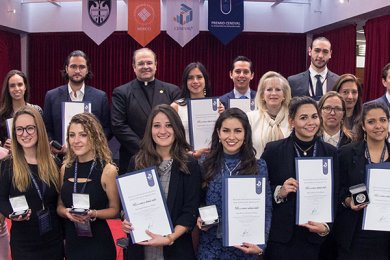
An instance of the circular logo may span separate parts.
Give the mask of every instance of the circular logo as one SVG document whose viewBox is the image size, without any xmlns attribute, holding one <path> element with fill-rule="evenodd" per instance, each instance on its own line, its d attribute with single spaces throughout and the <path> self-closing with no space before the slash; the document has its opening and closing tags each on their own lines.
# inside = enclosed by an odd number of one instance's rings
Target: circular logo
<svg viewBox="0 0 390 260">
<path fill-rule="evenodd" d="M 134 9 L 133 14 L 134 19 L 139 25 L 143 25 L 143 26 L 152 24 L 153 20 L 154 20 L 155 16 L 154 8 L 151 5 L 147 4 L 140 4 Z"/>
<path fill-rule="evenodd" d="M 361 193 L 362 194 L 358 194 L 356 197 L 356 201 L 359 203 L 361 203 L 365 202 L 366 198 L 366 195 L 365 195 Z"/>
</svg>

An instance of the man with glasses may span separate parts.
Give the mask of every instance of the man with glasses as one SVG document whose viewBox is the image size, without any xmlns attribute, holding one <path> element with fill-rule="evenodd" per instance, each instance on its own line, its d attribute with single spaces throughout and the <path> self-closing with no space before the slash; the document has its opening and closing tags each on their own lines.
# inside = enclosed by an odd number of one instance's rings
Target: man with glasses
<svg viewBox="0 0 390 260">
<path fill-rule="evenodd" d="M 157 65 L 156 54 L 151 50 L 147 48 L 142 48 L 134 51 L 132 64 L 136 79 L 114 89 L 112 97 L 112 109 L 111 120 L 113 133 L 121 145 L 119 152 L 119 174 L 125 173 L 131 157 L 139 151 L 139 142 L 143 137 L 148 117 L 153 108 L 157 105 L 162 104 L 170 104 L 180 96 L 180 89 L 176 86 L 159 80 L 154 77 L 157 69 Z"/>
<path fill-rule="evenodd" d="M 308 49 L 308 55 L 310 56 L 311 62 L 309 69 L 305 71 L 295 75 L 288 77 L 288 81 L 290 85 L 292 97 L 299 96 L 309 96 L 318 101 L 326 92 L 331 91 L 339 77 L 338 75 L 332 72 L 327 68 L 327 64 L 331 58 L 332 53 L 330 40 L 324 37 L 319 37 L 314 39 L 311 45 Z"/>
<path fill-rule="evenodd" d="M 91 86 L 86 85 L 85 81 L 92 78 L 91 65 L 87 56 L 82 50 L 77 50 L 70 53 L 66 59 L 62 73 L 64 78 L 67 82 L 67 84 L 48 91 L 45 97 L 44 108 L 44 113 L 43 117 L 48 134 L 50 140 L 54 140 L 61 143 L 63 134 L 62 129 L 62 102 L 91 102 L 91 111 L 99 120 L 103 127 L 106 136 L 109 141 L 112 135 L 110 125 L 110 118 L 109 105 L 107 95 L 104 91 L 95 88 Z M 53 152 L 57 154 L 65 154 L 67 147 L 62 143 L 62 149 L 57 149 L 52 147 Z"/>
</svg>

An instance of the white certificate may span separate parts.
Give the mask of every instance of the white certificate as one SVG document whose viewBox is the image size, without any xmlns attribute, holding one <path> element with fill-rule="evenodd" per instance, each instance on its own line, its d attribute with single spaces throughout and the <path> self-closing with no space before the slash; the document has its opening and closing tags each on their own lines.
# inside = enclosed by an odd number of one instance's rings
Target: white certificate
<svg viewBox="0 0 390 260">
<path fill-rule="evenodd" d="M 371 164 L 367 165 L 367 190 L 369 195 L 370 201 L 368 205 L 364 210 L 362 230 L 366 230 L 385 231 L 390 231 L 390 167 L 390 163 L 383 163 L 381 164 Z"/>
<path fill-rule="evenodd" d="M 12 136 L 13 120 L 13 118 L 8 118 L 10 119 L 6 119 L 6 123 L 8 138 L 11 138 Z"/>
<path fill-rule="evenodd" d="M 63 135 L 62 140 L 62 144 L 65 144 L 66 142 L 67 131 L 68 125 L 71 119 L 74 115 L 82 113 L 87 112 L 91 113 L 92 109 L 91 104 L 90 102 L 62 102 L 62 131 Z M 59 140 L 55 140 L 59 142 L 61 141 Z"/>
<path fill-rule="evenodd" d="M 188 116 L 189 120 L 190 140 L 192 146 L 194 150 L 198 150 L 202 148 L 209 148 L 211 144 L 211 139 L 215 124 L 215 123 L 219 116 L 218 110 L 219 98 L 205 98 L 203 99 L 188 99 Z"/>
<path fill-rule="evenodd" d="M 120 197 L 124 211 L 127 220 L 129 220 L 134 228 L 130 233 L 133 243 L 144 241 L 152 238 L 145 233 L 145 229 L 160 235 L 167 235 L 172 233 L 172 225 L 165 200 L 162 195 L 158 178 L 157 177 L 155 168 L 153 167 L 119 176 L 117 178 L 117 183 Z"/>
<path fill-rule="evenodd" d="M 225 177 L 223 184 L 223 203 L 222 212 L 223 224 L 223 246 L 229 246 L 240 245 L 244 242 L 252 243 L 257 245 L 265 243 L 265 209 L 266 179 L 253 176 L 242 176 L 238 177 Z"/>
<path fill-rule="evenodd" d="M 230 99 L 229 98 L 228 103 L 229 108 L 238 108 L 245 112 L 246 113 L 255 110 L 255 100 L 253 99 Z"/>
<path fill-rule="evenodd" d="M 328 222 L 333 222 L 333 159 L 330 157 L 315 157 L 311 158 L 296 158 L 296 177 L 299 184 L 297 195 L 296 224 L 304 224 L 310 221 L 321 222 L 323 223 Z"/>
</svg>

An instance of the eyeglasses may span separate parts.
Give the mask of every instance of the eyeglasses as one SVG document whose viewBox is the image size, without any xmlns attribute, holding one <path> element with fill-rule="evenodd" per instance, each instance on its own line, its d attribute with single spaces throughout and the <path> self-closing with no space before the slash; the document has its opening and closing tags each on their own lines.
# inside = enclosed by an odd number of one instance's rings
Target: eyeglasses
<svg viewBox="0 0 390 260">
<path fill-rule="evenodd" d="M 67 66 L 73 70 L 75 70 L 79 69 L 81 72 L 81 70 L 85 70 L 87 67 L 86 65 L 82 65 L 72 64 Z"/>
<path fill-rule="evenodd" d="M 334 113 L 339 113 L 344 112 L 344 109 L 340 107 L 335 107 L 325 106 L 327 107 L 323 107 L 322 110 L 326 113 L 330 114 L 333 110 Z"/>
<path fill-rule="evenodd" d="M 15 130 L 17 136 L 22 136 L 25 130 L 28 135 L 32 135 L 34 134 L 36 130 L 36 126 L 34 125 L 28 125 L 25 127 L 16 127 Z"/>
</svg>

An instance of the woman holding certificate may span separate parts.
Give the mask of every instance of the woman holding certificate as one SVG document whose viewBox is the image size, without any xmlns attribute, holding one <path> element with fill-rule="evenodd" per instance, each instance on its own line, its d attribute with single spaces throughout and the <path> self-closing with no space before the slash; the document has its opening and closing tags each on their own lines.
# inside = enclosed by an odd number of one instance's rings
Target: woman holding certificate
<svg viewBox="0 0 390 260">
<path fill-rule="evenodd" d="M 19 109 L 27 105 L 33 107 L 38 110 L 41 116 L 43 112 L 41 108 L 37 105 L 33 105 L 28 103 L 29 98 L 30 94 L 30 86 L 26 76 L 24 73 L 18 70 L 9 71 L 4 80 L 0 100 L 0 141 L 4 148 L 11 149 L 11 140 L 8 136 L 7 125 L 7 119 L 12 118 L 15 112 Z"/>
<path fill-rule="evenodd" d="M 145 131 L 145 135 L 140 144 L 140 150 L 131 161 L 129 167 L 129 171 L 140 170 L 150 167 L 156 166 L 163 196 L 166 200 L 167 207 L 173 226 L 173 233 L 165 236 L 146 230 L 146 234 L 151 238 L 149 240 L 135 244 L 131 240 L 127 252 L 127 259 L 195 259 L 195 254 L 192 243 L 191 231 L 195 224 L 198 213 L 200 190 L 200 169 L 196 160 L 187 154 L 189 146 L 185 138 L 184 128 L 178 115 L 173 108 L 168 105 L 163 104 L 155 107 L 149 117 Z M 122 227 L 127 234 L 138 226 L 132 224 L 128 220 L 124 220 Z"/>
<path fill-rule="evenodd" d="M 328 224 L 311 221 L 303 222 L 305 224 L 297 225 L 297 192 L 300 186 L 297 179 L 296 164 L 296 158 L 331 157 L 335 156 L 336 150 L 334 147 L 324 142 L 316 136 L 319 130 L 320 124 L 319 110 L 315 101 L 309 97 L 294 97 L 291 101 L 289 107 L 289 122 L 292 132 L 289 137 L 275 142 L 268 143 L 262 156 L 266 162 L 268 167 L 270 183 L 273 195 L 273 209 L 272 222 L 266 255 L 266 259 L 318 259 L 321 245 L 324 241 L 330 230 Z M 328 199 L 331 195 L 325 195 Z M 301 187 L 302 191 L 306 187 Z M 315 211 L 319 212 L 320 208 Z"/>
<path fill-rule="evenodd" d="M 291 132 L 288 126 L 288 105 L 291 99 L 291 90 L 287 80 L 280 74 L 276 72 L 270 71 L 262 76 L 259 82 L 258 89 L 255 100 L 256 100 L 256 105 L 258 110 L 248 112 L 247 115 L 251 126 L 252 132 L 253 145 L 256 150 L 256 158 L 260 158 L 266 144 L 271 141 L 282 139 L 288 136 Z"/>
<path fill-rule="evenodd" d="M 351 142 L 353 137 L 352 132 L 344 126 L 344 122 L 346 115 L 346 107 L 344 99 L 341 95 L 334 91 L 329 91 L 321 97 L 318 104 L 322 119 L 320 133 L 322 140 L 338 148 L 342 146 Z"/>
<path fill-rule="evenodd" d="M 171 105 L 176 111 L 179 115 L 182 121 L 185 130 L 186 138 L 187 142 L 190 143 L 189 130 L 188 108 L 186 99 L 196 99 L 209 97 L 212 95 L 210 83 L 208 74 L 206 69 L 202 63 L 198 62 L 194 62 L 187 65 L 183 72 L 181 87 L 181 98 L 172 103 Z M 209 148 L 203 148 L 196 151 L 191 152 L 191 155 L 199 159 L 201 155 L 209 150 Z M 225 109 L 221 102 L 218 107 L 218 111 L 221 112 Z"/>
<path fill-rule="evenodd" d="M 61 193 L 57 209 L 58 214 L 65 219 L 65 254 L 67 259 L 98 259 L 105 260 L 116 259 L 116 249 L 112 235 L 106 219 L 114 218 L 119 215 L 120 203 L 116 184 L 117 168 L 112 162 L 111 153 L 102 127 L 97 118 L 92 113 L 82 113 L 72 117 L 67 130 L 67 144 L 69 148 L 63 165 L 61 169 L 62 182 Z"/>
<path fill-rule="evenodd" d="M 230 108 L 221 113 L 216 123 L 212 136 L 211 152 L 207 155 L 203 164 L 204 174 L 203 186 L 206 192 L 205 199 L 205 205 L 215 205 L 220 219 L 223 217 L 222 209 L 223 199 L 222 185 L 225 177 L 234 176 L 257 176 L 266 179 L 266 184 L 262 186 L 266 188 L 265 199 L 265 219 L 264 230 L 265 244 L 257 245 L 245 242 L 233 247 L 223 247 L 222 223 L 207 228 L 202 225 L 202 219 L 198 218 L 198 227 L 202 230 L 201 233 L 198 254 L 199 259 L 257 259 L 259 254 L 262 254 L 265 249 L 269 231 L 272 212 L 272 199 L 268 182 L 268 177 L 267 168 L 264 160 L 256 160 L 255 153 L 252 143 L 251 129 L 246 114 L 241 110 L 237 108 Z"/>
<path fill-rule="evenodd" d="M 35 259 L 63 259 L 63 240 L 59 217 L 56 213 L 58 194 L 60 188 L 59 171 L 51 154 L 48 139 L 42 117 L 35 108 L 26 106 L 15 113 L 11 139 L 11 146 L 12 156 L 0 162 L 0 212 L 12 220 L 10 242 L 12 259 L 16 260 Z"/>
<path fill-rule="evenodd" d="M 366 166 L 370 164 L 389 162 L 389 145 L 387 141 L 389 120 L 389 110 L 382 103 L 374 102 L 368 102 L 363 107 L 361 121 L 359 125 L 358 139 L 359 141 L 340 148 L 339 155 L 340 189 L 340 200 L 338 213 L 335 220 L 335 236 L 338 246 L 338 253 L 339 259 L 389 259 L 390 255 L 389 251 L 390 239 L 390 232 L 362 230 L 363 214 L 364 209 L 367 205 L 364 200 L 360 205 L 352 200 L 351 186 L 362 184 L 366 184 Z"/>
</svg>

